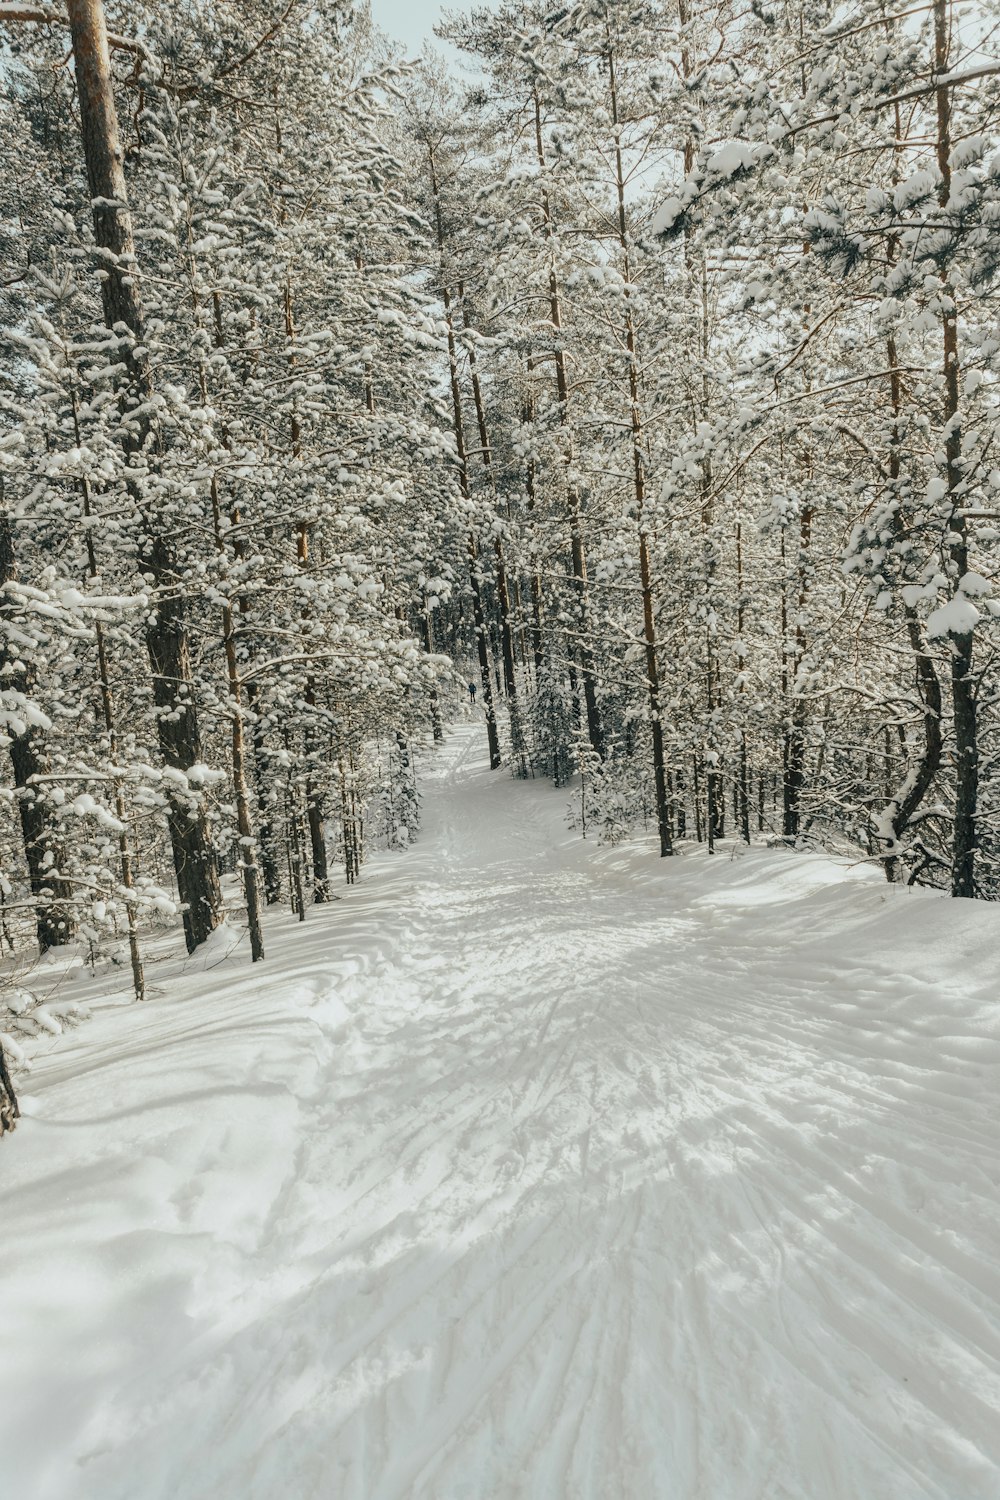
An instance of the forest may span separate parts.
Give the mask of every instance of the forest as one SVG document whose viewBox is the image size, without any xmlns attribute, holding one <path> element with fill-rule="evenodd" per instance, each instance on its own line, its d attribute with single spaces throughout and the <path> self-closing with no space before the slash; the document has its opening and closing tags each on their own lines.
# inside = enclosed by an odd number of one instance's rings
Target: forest
<svg viewBox="0 0 1000 1500">
<path fill-rule="evenodd" d="M 612 842 L 653 827 L 664 857 L 685 841 L 783 839 L 876 860 L 888 879 L 992 901 L 1000 888 L 995 568 L 1000 496 L 996 389 L 1000 190 L 993 11 L 936 1 L 894 13 L 877 3 L 508 5 L 449 16 L 439 30 L 457 65 L 432 52 L 410 61 L 343 0 L 94 4 L 0 5 L 3 75 L 0 687 L 4 744 L 0 834 L 0 937 L 13 969 L 60 945 L 127 946 L 141 999 L 143 930 L 181 917 L 191 951 L 230 913 L 263 959 L 262 910 L 284 900 L 300 915 L 358 877 L 367 846 L 406 846 L 420 820 L 415 739 L 440 736 L 470 673 L 477 682 L 492 765 L 574 789 L 570 815 L 584 835 Z"/>
<path fill-rule="evenodd" d="M 989 0 L 508 0 L 443 12 L 424 48 L 406 50 L 362 0 L 0 0 L 0 1146 L 3 1262 L 0 1473 L 25 1500 L 988 1500 L 1000 1495 L 999 1036 L 996 978 L 1000 885 L 1000 10 Z"/>
</svg>

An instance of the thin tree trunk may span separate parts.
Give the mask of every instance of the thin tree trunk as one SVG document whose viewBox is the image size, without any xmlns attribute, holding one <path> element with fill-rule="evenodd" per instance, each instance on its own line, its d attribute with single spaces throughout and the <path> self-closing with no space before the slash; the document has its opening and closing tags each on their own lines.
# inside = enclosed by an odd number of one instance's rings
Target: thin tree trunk
<svg viewBox="0 0 1000 1500">
<path fill-rule="evenodd" d="M 118 836 L 119 864 L 124 892 L 130 961 L 135 999 L 140 1002 L 145 999 L 145 977 L 138 935 L 133 863 L 127 830 L 127 811 L 121 779 L 114 773 L 113 785 L 116 818 L 120 825 Z M 110 674 L 110 663 L 103 625 L 99 619 L 94 622 L 95 640 L 98 662 L 100 700 L 111 765 L 116 768 L 118 759 L 118 730 Z M 99 575 L 93 528 L 89 523 L 92 515 L 90 482 L 84 477 L 79 484 L 83 515 L 86 522 L 85 537 L 89 576 L 95 581 Z M 75 439 L 78 446 L 83 445 L 75 391 L 72 403 Z"/>
<path fill-rule="evenodd" d="M 915 765 L 908 767 L 904 783 L 889 803 L 887 813 L 892 840 L 883 862 L 887 881 L 894 882 L 902 878 L 902 866 L 897 852 L 898 844 L 939 771 L 943 752 L 941 683 L 929 653 L 916 606 L 904 604 L 903 609 L 908 639 L 913 653 L 916 684 L 922 707 L 923 751 Z M 893 420 L 889 456 L 890 483 L 896 489 L 901 473 L 900 457 L 902 396 L 895 339 L 889 336 L 887 350 Z M 902 539 L 903 527 L 901 508 L 896 507 L 892 517 L 892 526 L 898 538 Z"/>
<path fill-rule="evenodd" d="M 482 594 L 482 581 L 478 551 L 474 537 L 470 533 L 467 543 L 474 614 L 474 622 L 487 731 L 489 755 L 491 769 L 498 769 L 502 763 L 492 687 L 490 668 L 488 636 Z"/>
<path fill-rule="evenodd" d="M 290 879 L 293 909 L 296 913 L 300 922 L 304 922 L 306 917 L 305 903 L 304 858 L 300 813 L 295 785 L 290 776 L 286 786 L 286 813 Z M 289 752 L 289 737 L 286 730 L 284 738 L 285 748 Z"/>
<path fill-rule="evenodd" d="M 266 904 L 273 905 L 281 901 L 282 894 L 281 873 L 272 817 L 275 804 L 272 794 L 266 788 L 264 771 L 265 749 L 264 731 L 259 703 L 259 691 L 256 684 L 250 682 L 247 686 L 247 700 L 253 723 L 252 735 L 254 784 L 258 811 L 258 840 Z"/>
<path fill-rule="evenodd" d="M 739 690 L 741 701 L 745 701 L 747 690 L 745 664 L 745 647 L 744 634 L 746 602 L 743 557 L 743 542 L 742 523 L 738 519 L 736 527 L 737 579 L 737 637 L 740 653 L 740 683 Z M 751 843 L 750 822 L 750 774 L 746 728 L 741 725 L 737 810 L 735 815 L 738 819 L 742 838 L 747 845 Z"/>
<path fill-rule="evenodd" d="M 434 743 L 441 743 L 444 739 L 437 689 L 432 687 L 429 694 L 429 702 L 432 731 L 432 736 Z M 434 651 L 433 634 L 431 612 L 425 599 L 421 617 L 424 639 L 425 650 L 428 655 L 432 655 Z"/>
<path fill-rule="evenodd" d="M 696 834 L 696 839 L 699 843 L 703 841 L 699 757 L 696 752 L 693 756 L 693 788 Z"/>
<path fill-rule="evenodd" d="M 232 774 L 239 844 L 239 868 L 246 906 L 252 962 L 262 961 L 264 957 L 260 876 L 257 841 L 253 823 L 246 769 L 247 763 L 242 684 L 236 647 L 236 614 L 228 594 L 221 608 L 224 654 L 226 663 L 231 721 L 230 741 Z M 223 530 L 221 501 L 217 476 L 213 474 L 210 484 L 214 538 L 217 552 L 223 560 L 226 555 L 226 544 Z M 214 293 L 215 348 L 223 348 L 221 308 L 219 295 Z M 204 360 L 198 369 L 202 405 L 207 408 L 209 403 L 208 380 Z M 192 274 L 191 295 L 195 316 L 200 312 L 197 289 Z M 237 535 L 240 518 L 238 508 L 232 507 L 229 520 Z M 228 434 L 223 432 L 223 445 L 227 451 L 232 450 Z M 245 597 L 241 600 L 242 612 L 246 613 L 247 603 Z M 237 556 L 241 549 L 236 543 Z"/>
<path fill-rule="evenodd" d="M 502 543 L 498 534 L 494 542 L 497 602 L 500 621 L 504 688 L 509 713 L 512 754 L 518 759 L 522 777 L 528 774 L 517 689 L 509 587 Z M 469 369 L 480 442 L 480 456 L 492 490 L 495 510 L 499 508 L 498 498 L 481 384 L 473 346 L 470 340 L 468 348 Z M 460 283 L 459 290 L 464 332 L 470 332 L 463 287 Z"/>
<path fill-rule="evenodd" d="M 635 499 L 647 688 L 650 723 L 655 805 L 660 857 L 673 855 L 666 779 L 660 677 L 658 660 L 649 540 L 645 511 L 646 500 L 645 443 L 639 384 L 639 356 L 633 300 L 634 287 L 627 226 L 624 167 L 621 146 L 618 89 L 609 21 L 608 26 L 608 62 L 612 125 L 614 133 L 618 228 L 625 296 L 624 310 L 634 499 Z"/>
<path fill-rule="evenodd" d="M 715 700 L 720 695 L 718 655 L 711 624 L 707 624 L 705 642 L 705 697 L 707 750 L 704 761 L 706 829 L 710 853 L 714 851 L 714 838 L 724 833 L 724 793 L 716 743 Z M 708 366 L 709 344 L 709 311 L 707 266 L 704 256 L 697 257 L 691 235 L 684 231 L 684 263 L 689 279 L 690 302 L 698 307 L 697 335 L 701 372 L 700 414 L 696 409 L 693 418 L 707 420 L 710 409 Z M 712 592 L 717 563 L 712 531 L 715 522 L 712 494 L 712 460 L 708 455 L 701 463 L 701 520 L 706 616 L 712 615 Z M 687 0 L 678 0 L 678 15 L 683 39 L 680 56 L 680 73 L 684 80 L 692 79 L 696 70 L 696 60 L 689 44 L 691 8 Z M 697 141 L 690 130 L 683 141 L 684 174 L 686 178 L 693 168 Z M 700 822 L 700 805 L 696 794 L 696 816 Z"/>
<path fill-rule="evenodd" d="M 257 861 L 257 842 L 253 825 L 246 771 L 246 756 L 242 686 L 236 649 L 235 617 L 231 602 L 227 599 L 222 608 L 223 641 L 227 672 L 231 721 L 231 760 L 240 850 L 240 868 L 246 903 L 252 962 L 264 960 L 260 873 Z M 224 549 L 219 495 L 217 481 L 214 475 L 210 485 L 216 545 L 221 553 Z"/>
<path fill-rule="evenodd" d="M 250 740 L 251 752 L 249 758 L 243 752 L 244 778 L 248 759 L 252 768 L 253 786 L 257 809 L 257 835 L 254 843 L 255 853 L 259 857 L 264 897 L 268 906 L 279 903 L 282 892 L 280 865 L 270 815 L 267 810 L 269 802 L 264 776 L 265 740 L 260 708 L 260 690 L 256 681 L 240 684 L 245 691 L 249 720 L 253 727 Z M 229 518 L 235 556 L 241 563 L 247 560 L 247 544 L 241 529 L 241 513 L 235 502 L 230 508 Z M 221 294 L 217 288 L 212 294 L 215 348 L 225 348 Z M 250 603 L 245 589 L 241 589 L 238 596 L 238 618 L 244 625 L 250 612 Z M 216 545 L 221 549 L 221 530 L 216 526 Z M 249 376 L 249 369 L 244 376 L 244 386 Z M 230 667 L 230 681 L 232 685 L 232 671 Z"/>
<path fill-rule="evenodd" d="M 953 835 L 951 891 L 955 897 L 972 897 L 976 894 L 975 867 L 979 765 L 976 684 L 973 674 L 974 635 L 971 629 L 952 634 L 951 682 L 955 744 L 955 801 Z M 950 554 L 948 572 L 953 572 L 955 590 L 969 569 L 968 527 L 964 512 L 961 426 L 959 420 L 960 396 L 960 370 L 957 304 L 946 270 L 942 268 L 942 372 L 944 391 L 943 416 L 947 491 L 952 505 L 947 541 Z M 936 89 L 938 202 L 946 210 L 951 194 L 951 87 L 946 82 Z M 949 0 L 934 0 L 935 57 L 934 74 L 940 78 L 949 70 L 950 12 Z"/>
<path fill-rule="evenodd" d="M 563 461 L 566 473 L 566 500 L 570 531 L 572 573 L 577 602 L 579 629 L 578 655 L 583 686 L 588 739 L 593 752 L 603 761 L 605 753 L 603 730 L 596 695 L 596 682 L 593 659 L 588 577 L 579 492 L 572 475 L 573 443 L 569 402 L 569 386 L 565 353 L 561 341 L 562 320 L 560 291 L 555 258 L 555 231 L 548 192 L 543 184 L 541 198 L 544 237 L 549 248 L 549 271 L 548 282 L 550 321 L 555 335 L 554 363 L 556 378 L 558 417 L 564 445 Z M 542 133 L 541 102 L 537 87 L 533 87 L 536 156 L 543 179 L 547 166 Z"/>
<path fill-rule="evenodd" d="M 471 492 L 464 430 L 453 304 L 446 266 L 446 239 L 435 157 L 431 143 L 426 141 L 435 209 L 435 218 L 441 290 L 446 324 L 451 398 L 460 490 L 467 509 L 471 504 Z M 482 581 L 478 550 L 474 532 L 470 531 L 467 540 L 470 582 L 473 599 L 474 619 L 491 769 L 498 769 L 502 763 L 492 689 L 487 628 L 482 591 Z"/>
<path fill-rule="evenodd" d="M 12 1083 L 2 1042 L 0 1044 L 0 1136 L 13 1130 L 20 1115 L 19 1107 L 15 1091 Z"/>
<path fill-rule="evenodd" d="M 304 746 L 307 769 L 305 788 L 307 824 L 309 834 L 313 880 L 313 900 L 315 904 L 324 904 L 329 898 L 329 875 L 325 833 L 325 821 L 322 794 L 315 784 L 309 768 L 315 749 L 315 729 L 310 722 L 305 729 Z M 309 518 L 303 517 L 299 522 L 296 533 L 296 553 L 299 569 L 308 571 L 310 559 Z M 295 367 L 294 345 L 296 336 L 290 283 L 286 280 L 284 290 L 284 307 L 285 329 L 289 347 L 289 365 Z M 291 452 L 296 460 L 301 454 L 301 424 L 293 406 L 290 421 Z M 315 709 L 317 701 L 314 679 L 310 673 L 306 679 L 304 698 L 308 709 Z"/>
<path fill-rule="evenodd" d="M 796 735 L 801 729 L 791 699 L 793 680 L 789 667 L 788 612 L 788 589 L 789 585 L 784 525 L 780 533 L 780 548 L 782 568 L 782 580 L 780 610 L 781 640 L 781 689 L 785 714 L 782 737 L 782 836 L 797 837 L 799 822 L 799 793 L 801 786 L 802 742 Z"/>
<path fill-rule="evenodd" d="M 534 458 L 529 455 L 526 461 L 525 476 L 525 488 L 528 513 L 532 521 L 531 592 L 532 608 L 531 639 L 536 691 L 543 676 L 545 663 L 543 627 L 543 591 L 537 552 L 537 534 L 535 526 L 537 502 Z M 534 399 L 530 384 L 534 363 L 530 355 L 527 360 L 527 379 L 528 383 L 522 415 L 522 422 L 526 425 L 535 421 Z"/>
<path fill-rule="evenodd" d="M 72 911 L 72 887 L 60 872 L 62 850 L 58 830 L 44 798 L 44 783 L 51 770 L 43 727 L 28 723 L 21 734 L 10 731 L 9 753 L 13 770 L 16 800 L 31 893 L 34 904 L 37 941 L 40 953 L 72 941 L 76 934 Z M 21 654 L 12 651 L 2 624 L 9 607 L 0 601 L 0 671 L 7 691 L 29 700 L 33 696 L 34 683 L 32 670 Z M 9 516 L 0 511 L 0 600 L 18 577 Z"/>
<path fill-rule="evenodd" d="M 796 837 L 800 830 L 802 792 L 805 784 L 805 758 L 806 726 L 803 700 L 797 689 L 798 678 L 805 657 L 806 641 L 803 614 L 808 596 L 808 581 L 807 560 L 810 548 L 813 506 L 805 504 L 800 519 L 796 569 L 798 582 L 794 662 L 791 680 L 788 684 L 790 695 L 790 715 L 785 737 L 785 762 L 783 831 L 786 836 Z"/>
</svg>

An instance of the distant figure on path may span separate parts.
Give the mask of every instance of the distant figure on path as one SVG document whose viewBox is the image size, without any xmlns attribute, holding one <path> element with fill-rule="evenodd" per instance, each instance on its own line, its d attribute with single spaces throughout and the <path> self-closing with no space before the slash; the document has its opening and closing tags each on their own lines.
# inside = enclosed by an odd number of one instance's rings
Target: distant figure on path
<svg viewBox="0 0 1000 1500">
<path fill-rule="evenodd" d="M 475 705 L 477 688 L 475 682 L 469 682 L 468 687 L 470 701 L 473 706 Z"/>
</svg>

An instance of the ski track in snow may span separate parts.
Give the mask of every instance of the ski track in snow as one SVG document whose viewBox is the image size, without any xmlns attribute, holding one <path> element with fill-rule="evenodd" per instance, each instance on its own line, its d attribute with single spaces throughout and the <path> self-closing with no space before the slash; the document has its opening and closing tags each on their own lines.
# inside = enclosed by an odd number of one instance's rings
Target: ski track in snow
<svg viewBox="0 0 1000 1500">
<path fill-rule="evenodd" d="M 818 856 L 767 850 L 657 862 L 646 846 L 598 851 L 563 827 L 564 794 L 484 770 L 477 730 L 456 729 L 427 772 L 424 834 L 409 854 L 386 857 L 332 910 L 274 924 L 267 966 L 182 972 L 168 998 L 99 1015 L 36 1064 L 23 1129 L 3 1148 L 4 1358 L 0 1366 L 0 1446 L 5 1493 L 35 1500 L 957 1500 L 1000 1498 L 1000 1258 L 996 910 L 883 890 L 872 875 Z"/>
</svg>

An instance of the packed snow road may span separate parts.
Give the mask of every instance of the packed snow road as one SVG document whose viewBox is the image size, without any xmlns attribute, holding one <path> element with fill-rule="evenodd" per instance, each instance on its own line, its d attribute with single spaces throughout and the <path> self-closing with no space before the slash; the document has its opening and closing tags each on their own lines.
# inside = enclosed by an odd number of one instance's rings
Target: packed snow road
<svg viewBox="0 0 1000 1500">
<path fill-rule="evenodd" d="M 161 980 L 162 995 L 141 1009 L 110 1008 L 54 1047 L 32 1076 L 24 1126 L 3 1148 L 3 1358 L 0 1362 L 0 1452 L 5 1492 L 32 1500 L 937 1500 L 996 1500 L 1000 1493 L 1000 1023 L 995 964 L 1000 925 L 997 909 L 884 890 L 873 875 L 814 855 L 764 850 L 656 861 L 647 845 L 601 851 L 564 828 L 564 793 L 485 771 L 477 729 L 455 731 L 427 774 L 424 835 L 409 854 L 384 857 L 332 910 L 271 928 L 269 964 L 251 972 L 242 955 Z"/>
</svg>

